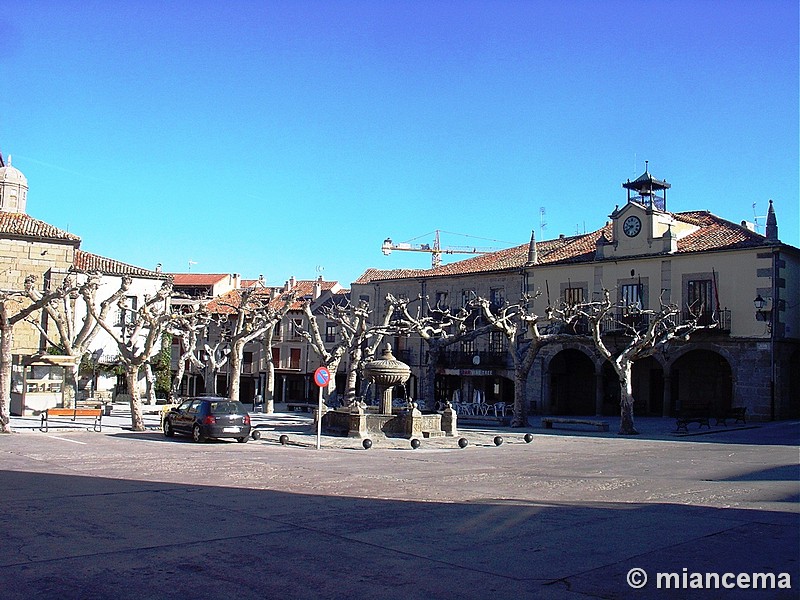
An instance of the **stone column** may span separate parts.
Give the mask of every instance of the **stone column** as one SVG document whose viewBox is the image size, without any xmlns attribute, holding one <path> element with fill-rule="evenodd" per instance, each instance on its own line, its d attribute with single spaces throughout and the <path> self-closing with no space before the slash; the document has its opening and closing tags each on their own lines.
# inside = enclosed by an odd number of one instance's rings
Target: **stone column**
<svg viewBox="0 0 800 600">
<path fill-rule="evenodd" d="M 671 382 L 672 378 L 670 370 L 665 370 L 663 374 L 663 388 L 662 411 L 662 416 L 666 417 L 670 416 L 672 406 L 671 399 L 672 395 L 671 388 Z"/>
<path fill-rule="evenodd" d="M 595 373 L 595 385 L 596 389 L 595 402 L 595 412 L 596 416 L 601 416 L 603 413 L 603 401 L 604 397 L 603 382 L 602 368 L 600 368 L 600 371 Z"/>
</svg>

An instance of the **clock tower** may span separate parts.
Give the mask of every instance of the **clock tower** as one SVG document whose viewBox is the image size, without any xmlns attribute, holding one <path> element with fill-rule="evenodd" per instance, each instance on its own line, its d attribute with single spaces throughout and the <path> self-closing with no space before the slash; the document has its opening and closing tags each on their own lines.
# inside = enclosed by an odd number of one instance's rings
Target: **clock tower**
<svg viewBox="0 0 800 600">
<path fill-rule="evenodd" d="M 666 210 L 666 192 L 672 185 L 650 175 L 647 161 L 645 172 L 634 181 L 628 180 L 621 185 L 627 192 L 627 202 L 621 209 L 618 205 L 610 216 L 612 223 L 612 240 L 602 237 L 597 244 L 597 258 L 623 257 L 642 255 L 672 253 L 677 250 L 677 239 L 690 232 L 694 227 L 677 219 Z"/>
</svg>

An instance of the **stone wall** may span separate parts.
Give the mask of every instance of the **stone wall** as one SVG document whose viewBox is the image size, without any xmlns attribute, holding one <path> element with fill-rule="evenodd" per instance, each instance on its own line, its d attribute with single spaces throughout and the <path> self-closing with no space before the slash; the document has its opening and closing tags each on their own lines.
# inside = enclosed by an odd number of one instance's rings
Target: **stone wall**
<svg viewBox="0 0 800 600">
<path fill-rule="evenodd" d="M 21 291 L 26 277 L 32 274 L 37 276 L 37 286 L 41 289 L 42 285 L 51 269 L 64 271 L 72 267 L 75 247 L 71 244 L 59 244 L 40 241 L 32 241 L 8 239 L 0 239 L 0 289 L 7 291 Z M 29 354 L 35 352 L 40 348 L 41 336 L 33 326 L 26 323 L 19 323 L 14 330 L 14 346 L 12 350 L 14 354 Z"/>
</svg>

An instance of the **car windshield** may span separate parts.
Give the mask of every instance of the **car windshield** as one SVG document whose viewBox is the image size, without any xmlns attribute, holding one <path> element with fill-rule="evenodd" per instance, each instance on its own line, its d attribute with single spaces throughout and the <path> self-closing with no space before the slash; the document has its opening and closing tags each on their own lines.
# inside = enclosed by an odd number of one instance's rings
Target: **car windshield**
<svg viewBox="0 0 800 600">
<path fill-rule="evenodd" d="M 227 401 L 210 402 L 210 414 L 245 414 L 246 412 L 244 405 L 239 402 Z"/>
</svg>

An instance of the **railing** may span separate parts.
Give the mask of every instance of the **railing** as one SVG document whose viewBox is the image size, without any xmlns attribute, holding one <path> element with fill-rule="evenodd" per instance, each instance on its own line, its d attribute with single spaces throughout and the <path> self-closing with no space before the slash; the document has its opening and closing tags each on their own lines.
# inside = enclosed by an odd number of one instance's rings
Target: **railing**
<svg viewBox="0 0 800 600">
<path fill-rule="evenodd" d="M 723 309 L 716 311 L 705 311 L 697 315 L 687 310 L 678 315 L 674 315 L 670 320 L 672 326 L 684 325 L 694 321 L 701 327 L 705 327 L 724 332 L 731 332 L 731 313 L 729 309 Z M 647 328 L 653 315 L 633 311 L 625 313 L 621 312 L 607 315 L 601 323 L 601 333 L 610 333 L 616 331 L 623 331 L 630 326 L 640 332 Z M 588 321 L 583 323 L 579 320 L 576 324 L 576 333 L 583 333 L 583 329 L 589 331 Z"/>
<path fill-rule="evenodd" d="M 446 367 L 456 368 L 495 367 L 503 367 L 507 364 L 509 357 L 507 352 L 482 351 L 476 352 L 450 351 L 452 352 L 444 352 L 440 355 L 439 366 Z M 475 360 L 476 355 L 479 360 Z"/>
</svg>

